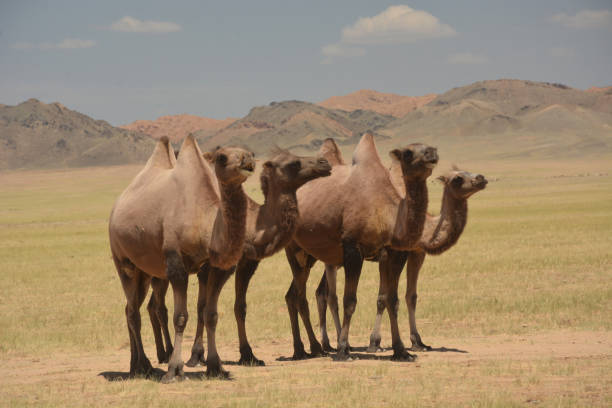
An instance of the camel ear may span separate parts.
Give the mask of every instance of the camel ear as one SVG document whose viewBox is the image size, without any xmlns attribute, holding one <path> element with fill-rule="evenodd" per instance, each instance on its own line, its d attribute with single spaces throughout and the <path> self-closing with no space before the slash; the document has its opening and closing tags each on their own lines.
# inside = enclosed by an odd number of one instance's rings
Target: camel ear
<svg viewBox="0 0 612 408">
<path fill-rule="evenodd" d="M 273 162 L 271 161 L 267 161 L 263 164 L 264 168 L 269 169 L 273 169 L 275 166 Z"/>
<path fill-rule="evenodd" d="M 389 154 L 390 158 L 397 161 L 401 161 L 402 153 L 399 149 L 395 149 L 389 152 Z"/>
<path fill-rule="evenodd" d="M 448 182 L 448 178 L 446 176 L 442 175 L 441 175 L 437 177 L 437 180 L 441 181 L 444 185 L 445 184 Z"/>
<path fill-rule="evenodd" d="M 208 162 L 212 162 L 213 160 L 213 154 L 210 152 L 204 152 L 202 155 L 204 159 L 208 161 Z"/>
</svg>

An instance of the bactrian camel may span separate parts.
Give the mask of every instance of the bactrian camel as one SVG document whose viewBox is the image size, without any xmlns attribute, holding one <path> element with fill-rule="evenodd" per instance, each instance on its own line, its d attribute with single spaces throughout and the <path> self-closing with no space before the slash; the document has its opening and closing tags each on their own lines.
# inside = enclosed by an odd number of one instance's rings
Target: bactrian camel
<svg viewBox="0 0 612 408">
<path fill-rule="evenodd" d="M 141 323 L 139 308 L 144 300 L 151 278 L 169 281 L 173 288 L 174 308 L 175 346 L 169 361 L 168 370 L 162 380 L 166 382 L 184 377 L 181 350 L 183 334 L 188 318 L 186 302 L 188 275 L 197 272 L 204 263 L 209 263 L 205 317 L 208 342 L 207 375 L 218 375 L 222 370 L 215 343 L 215 332 L 217 321 L 217 300 L 221 289 L 241 255 L 244 244 L 247 198 L 241 185 L 253 171 L 255 163 L 252 153 L 240 148 L 221 148 L 213 156 L 214 172 L 204 159 L 193 137 L 189 135 L 183 142 L 179 157 L 175 160 L 166 138 L 159 141 L 151 157 L 143 169 L 116 201 L 110 216 L 109 233 L 112 254 L 127 300 L 126 313 L 131 349 L 130 375 L 147 374 L 153 369 L 144 352 L 140 333 Z"/>
<path fill-rule="evenodd" d="M 435 255 L 441 254 L 452 247 L 458 240 L 462 233 L 467 222 L 467 200 L 475 193 L 485 188 L 488 181 L 481 175 L 455 169 L 437 178 L 444 184 L 444 189 L 440 214 L 436 216 L 427 214 L 424 230 L 418 246 L 413 250 L 406 252 L 407 289 L 405 299 L 408 307 L 411 335 L 412 350 L 430 350 L 431 348 L 423 343 L 417 329 L 415 314 L 417 298 L 417 282 L 420 270 L 426 254 Z M 336 273 L 337 267 L 326 265 L 325 272 L 316 291 L 317 302 L 321 334 L 321 342 L 324 350 L 329 351 L 333 350 L 329 342 L 326 325 L 326 308 L 329 303 L 338 336 L 340 332 L 336 291 Z M 380 331 L 380 325 L 385 306 L 385 295 L 381 284 L 377 304 L 377 313 L 374 328 L 370 338 L 368 351 L 373 352 L 379 349 L 381 340 Z M 394 184 L 400 193 L 404 195 L 404 188 L 401 182 L 401 171 L 398 161 L 393 161 L 390 171 Z M 320 153 L 325 157 L 333 157 L 334 163 L 342 161 L 339 150 L 328 147 L 320 149 Z"/>
<path fill-rule="evenodd" d="M 393 184 L 389 172 L 383 165 L 377 152 L 372 134 L 366 133 L 355 148 L 352 166 L 340 164 L 333 166 L 331 176 L 315 180 L 300 188 L 297 194 L 300 216 L 294 239 L 286 248 L 286 254 L 293 273 L 293 281 L 286 295 L 294 342 L 294 359 L 307 358 L 300 336 L 297 316 L 299 311 L 309 338 L 311 353 L 315 355 L 324 352 L 312 329 L 306 296 L 306 284 L 311 268 L 317 259 L 331 266 L 343 266 L 345 270 L 344 314 L 336 359 L 343 360 L 349 358 L 348 338 L 351 318 L 356 306 L 356 292 L 364 259 L 376 259 L 383 250 L 388 254 L 385 261 L 380 263 L 382 284 L 387 294 L 385 301 L 389 313 L 393 337 L 394 360 L 410 360 L 414 357 L 407 352 L 401 340 L 397 323 L 397 286 L 399 275 L 393 267 L 401 251 L 412 250 L 417 244 L 423 230 L 428 199 L 426 181 L 439 159 L 435 148 L 417 143 L 390 152 L 391 157 L 400 163 L 406 194 L 402 197 Z"/>
<path fill-rule="evenodd" d="M 238 330 L 240 356 L 239 365 L 264 365 L 263 361 L 256 358 L 247 339 L 245 324 L 246 314 L 246 295 L 249 283 L 260 261 L 283 249 L 293 236 L 298 216 L 296 190 L 305 183 L 316 178 L 330 175 L 331 167 L 324 158 L 312 157 L 299 157 L 285 150 L 278 150 L 272 158 L 264 163 L 260 179 L 262 191 L 264 195 L 264 204 L 260 205 L 248 197 L 245 243 L 242 256 L 237 264 L 235 280 L 235 300 L 234 309 Z M 195 366 L 199 363 L 204 363 L 203 328 L 204 327 L 203 312 L 206 302 L 206 287 L 209 270 L 208 265 L 204 265 L 198 276 L 200 283 L 200 289 L 198 301 L 198 325 L 190 359 L 185 365 Z M 149 304 L 149 310 L 153 309 L 152 319 L 158 350 L 158 357 L 167 355 L 161 340 L 161 330 L 167 331 L 167 318 L 153 322 L 153 318 L 167 313 L 162 303 L 165 292 L 164 283 L 160 282 L 158 287 L 154 287 L 154 293 Z"/>
</svg>

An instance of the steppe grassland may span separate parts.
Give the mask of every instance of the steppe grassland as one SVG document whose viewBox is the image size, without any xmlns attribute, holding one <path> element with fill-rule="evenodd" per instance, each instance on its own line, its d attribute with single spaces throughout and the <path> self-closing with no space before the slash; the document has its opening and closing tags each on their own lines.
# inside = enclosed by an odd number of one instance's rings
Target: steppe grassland
<svg viewBox="0 0 612 408">
<path fill-rule="evenodd" d="M 512 335 L 561 330 L 612 330 L 612 287 L 612 167 L 607 160 L 540 162 L 474 162 L 466 169 L 484 173 L 492 183 L 470 200 L 469 223 L 463 236 L 452 252 L 427 259 L 420 278 L 417 320 L 423 339 L 467 339 L 477 336 Z M 104 356 L 129 347 L 124 315 L 125 299 L 111 260 L 106 229 L 112 203 L 139 170 L 136 166 L 50 171 L 9 172 L 0 174 L 0 276 L 5 285 L 0 294 L 0 359 L 28 358 L 45 360 L 55 355 Z M 515 405 L 525 385 L 545 385 L 552 375 L 562 376 L 570 391 L 543 398 L 547 405 L 573 405 L 587 394 L 593 378 L 609 378 L 612 362 L 540 360 L 519 364 L 500 357 L 499 361 L 483 362 L 469 368 L 442 361 L 426 362 L 418 370 L 386 361 L 364 361 L 336 365 L 326 358 L 261 369 L 243 369 L 228 365 L 237 381 L 191 382 L 164 387 L 145 380 L 105 383 L 87 377 L 58 389 L 56 382 L 2 386 L 8 405 L 44 401 L 52 405 L 83 404 L 82 394 L 95 398 L 94 404 L 163 405 L 176 398 L 176 402 L 236 406 L 281 405 L 286 404 L 375 405 L 404 406 L 421 402 L 464 405 L 467 400 L 478 406 Z M 248 296 L 247 328 L 254 351 L 271 348 L 288 357 L 293 352 L 284 296 L 291 277 L 283 252 L 262 262 L 251 284 Z M 366 345 L 373 318 L 378 279 L 376 264 L 366 262 L 360 283 L 357 309 L 351 329 L 351 344 L 357 346 Z M 224 359 L 236 360 L 237 343 L 233 315 L 233 280 L 229 281 L 221 294 L 217 335 Z M 316 325 L 317 319 L 313 293 L 322 271 L 321 263 L 314 266 L 309 287 L 312 322 Z M 190 278 L 190 318 L 186 334 L 195 332 L 196 278 Z M 151 360 L 156 360 L 147 313 L 142 307 L 144 340 Z M 437 213 L 442 192 L 439 183 L 430 182 L 430 211 Z M 400 326 L 405 342 L 409 342 L 407 313 L 403 301 L 400 307 Z M 247 183 L 247 193 L 262 202 L 256 176 Z M 129 357 L 104 367 L 110 371 L 127 371 Z M 383 346 L 391 345 L 387 321 L 383 320 Z M 598 404 L 610 403 L 610 391 L 593 401 Z M 435 175 L 449 166 L 441 163 Z M 352 374 L 368 382 L 353 381 Z M 402 276 L 400 298 L 405 287 Z M 167 301 L 172 314 L 171 295 Z M 112 399 L 118 393 L 126 398 Z M 343 279 L 339 273 L 340 292 Z"/>
</svg>

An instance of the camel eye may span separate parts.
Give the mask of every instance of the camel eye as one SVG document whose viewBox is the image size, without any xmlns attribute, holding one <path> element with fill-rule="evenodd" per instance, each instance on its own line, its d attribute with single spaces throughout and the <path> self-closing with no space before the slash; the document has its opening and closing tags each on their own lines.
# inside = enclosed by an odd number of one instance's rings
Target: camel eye
<svg viewBox="0 0 612 408">
<path fill-rule="evenodd" d="M 459 176 L 457 176 L 453 178 L 451 182 L 455 187 L 459 187 L 463 185 L 463 179 Z"/>
<path fill-rule="evenodd" d="M 402 157 L 405 162 L 408 162 L 413 160 L 413 152 L 410 150 L 404 150 L 402 154 Z"/>
<path fill-rule="evenodd" d="M 295 160 L 288 164 L 288 166 L 287 166 L 290 171 L 297 172 L 301 169 L 301 163 L 299 160 Z"/>
<path fill-rule="evenodd" d="M 215 162 L 223 166 L 225 166 L 227 163 L 228 159 L 226 155 L 222 153 L 219 153 L 216 155 Z"/>
</svg>

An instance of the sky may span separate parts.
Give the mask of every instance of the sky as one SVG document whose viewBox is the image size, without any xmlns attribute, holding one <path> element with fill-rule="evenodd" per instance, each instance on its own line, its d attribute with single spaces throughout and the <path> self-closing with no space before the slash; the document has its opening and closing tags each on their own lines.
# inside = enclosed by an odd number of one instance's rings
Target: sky
<svg viewBox="0 0 612 408">
<path fill-rule="evenodd" d="M 560 83 L 581 89 L 612 85 L 612 0 L 589 1 L 547 0 L 418 1 L 314 0 L 203 1 L 113 0 L 0 0 L 0 103 L 14 105 L 33 97 L 47 103 L 58 101 L 69 108 L 116 125 L 167 115 L 186 113 L 219 119 L 245 116 L 252 107 L 285 100 L 321 101 L 331 96 L 348 94 L 361 88 L 412 96 L 443 92 L 481 80 L 507 78 Z"/>
</svg>

